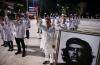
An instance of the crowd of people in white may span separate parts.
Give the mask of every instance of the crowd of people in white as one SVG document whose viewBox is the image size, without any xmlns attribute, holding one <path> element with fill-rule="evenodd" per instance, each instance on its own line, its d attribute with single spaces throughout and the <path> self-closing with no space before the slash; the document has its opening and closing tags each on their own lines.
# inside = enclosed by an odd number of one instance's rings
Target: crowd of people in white
<svg viewBox="0 0 100 65">
<path fill-rule="evenodd" d="M 21 53 L 22 52 L 22 57 L 25 57 L 26 56 L 25 45 L 24 41 L 25 37 L 29 39 L 30 37 L 34 37 L 34 36 L 40 39 L 41 39 L 40 48 L 44 53 L 45 55 L 45 62 L 44 60 L 43 64 L 47 64 L 50 63 L 52 65 L 52 64 L 54 61 L 54 56 L 53 58 L 54 54 L 53 56 L 54 52 L 53 51 L 55 47 L 55 43 L 57 36 L 56 31 L 62 30 L 62 29 L 66 30 L 70 30 L 72 31 L 77 30 L 78 26 L 80 22 L 77 16 L 71 16 L 67 17 L 63 14 L 60 16 L 51 16 L 47 15 L 43 18 L 42 18 L 39 16 L 35 16 L 33 20 L 30 20 L 27 14 L 23 15 L 18 14 L 17 16 L 16 14 L 16 20 L 12 20 L 8 17 L 10 17 L 10 15 L 5 15 L 5 17 L 0 16 L 1 32 L 2 39 L 4 43 L 3 42 L 2 46 L 9 46 L 8 52 L 9 51 L 13 51 L 14 47 L 13 49 L 13 38 L 15 37 L 16 44 L 18 49 L 16 53 L 14 54 L 16 55 Z M 21 47 L 23 48 L 23 52 L 22 50 L 21 52 Z M 21 44 L 22 46 L 20 46 L 20 42 Z M 34 24 L 33 26 L 31 25 Z M 36 34 L 33 33 L 35 32 Z"/>
</svg>

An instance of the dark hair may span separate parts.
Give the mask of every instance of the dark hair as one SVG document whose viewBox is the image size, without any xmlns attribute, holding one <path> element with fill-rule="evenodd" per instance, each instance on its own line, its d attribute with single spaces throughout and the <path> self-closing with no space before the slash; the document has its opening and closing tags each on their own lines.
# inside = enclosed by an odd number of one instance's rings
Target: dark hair
<svg viewBox="0 0 100 65">
<path fill-rule="evenodd" d="M 21 15 L 20 14 L 16 14 L 17 17 L 21 17 Z"/>
<path fill-rule="evenodd" d="M 45 20 L 46 20 L 47 28 L 51 27 L 51 20 L 49 16 L 47 16 Z"/>
<path fill-rule="evenodd" d="M 89 43 L 81 39 L 77 38 L 71 38 L 67 40 L 66 44 L 66 48 L 63 48 L 62 50 L 63 54 L 62 52 L 62 57 L 63 61 L 64 61 L 68 64 L 72 63 L 70 59 L 69 60 L 68 49 L 70 44 L 77 44 L 82 46 L 83 48 L 83 54 L 81 55 L 83 55 L 81 60 L 79 62 L 80 65 L 91 65 L 94 55 L 93 57 L 92 53 L 92 49 L 89 44 Z"/>
</svg>

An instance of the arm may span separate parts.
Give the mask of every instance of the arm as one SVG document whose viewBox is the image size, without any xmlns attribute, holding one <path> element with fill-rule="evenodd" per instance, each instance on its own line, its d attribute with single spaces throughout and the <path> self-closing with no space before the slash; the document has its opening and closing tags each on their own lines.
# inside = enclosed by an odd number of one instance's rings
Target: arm
<svg viewBox="0 0 100 65">
<path fill-rule="evenodd" d="M 27 28 L 30 28 L 30 24 L 31 26 L 30 21 L 27 17 L 27 21 L 26 19 L 27 23 Z"/>
<path fill-rule="evenodd" d="M 25 26 L 23 22 L 22 25 L 22 30 L 21 28 L 22 34 L 23 39 L 25 36 Z"/>
</svg>

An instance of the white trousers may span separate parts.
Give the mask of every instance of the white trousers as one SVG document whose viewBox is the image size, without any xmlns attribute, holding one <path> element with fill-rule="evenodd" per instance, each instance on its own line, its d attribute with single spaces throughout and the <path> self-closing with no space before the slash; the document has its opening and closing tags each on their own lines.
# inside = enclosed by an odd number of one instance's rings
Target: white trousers
<svg viewBox="0 0 100 65">
<path fill-rule="evenodd" d="M 54 54 L 53 53 L 51 54 L 45 53 L 45 61 L 50 61 L 50 63 L 54 63 L 55 62 L 54 58 Z"/>
</svg>

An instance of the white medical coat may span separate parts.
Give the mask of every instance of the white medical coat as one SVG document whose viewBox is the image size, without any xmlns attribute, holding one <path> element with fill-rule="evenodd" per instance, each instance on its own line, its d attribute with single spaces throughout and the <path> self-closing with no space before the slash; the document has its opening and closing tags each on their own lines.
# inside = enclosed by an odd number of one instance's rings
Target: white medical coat
<svg viewBox="0 0 100 65">
<path fill-rule="evenodd" d="M 52 45 L 54 45 L 55 39 L 55 28 L 53 26 L 48 29 L 47 28 L 46 26 L 41 25 L 42 33 L 42 37 L 40 47 L 41 48 L 43 49 L 45 53 L 52 53 L 53 51 Z"/>
</svg>

